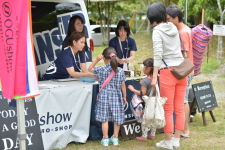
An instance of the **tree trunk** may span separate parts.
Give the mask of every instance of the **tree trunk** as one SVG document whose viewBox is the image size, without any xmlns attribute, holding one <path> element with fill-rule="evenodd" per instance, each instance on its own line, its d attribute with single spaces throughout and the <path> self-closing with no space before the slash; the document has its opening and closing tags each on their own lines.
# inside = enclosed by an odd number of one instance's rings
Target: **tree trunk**
<svg viewBox="0 0 225 150">
<path fill-rule="evenodd" d="M 147 0 L 147 3 L 144 2 L 144 0 L 141 0 L 141 3 L 144 5 L 142 6 L 146 8 L 146 13 L 147 11 L 147 10 L 151 2 L 151 0 Z M 148 33 L 150 33 L 151 25 L 150 24 L 150 20 L 149 22 L 148 18 L 146 18 L 148 23 L 146 31 Z"/>
<path fill-rule="evenodd" d="M 223 58 L 223 51 L 222 40 L 222 36 L 218 36 L 218 46 L 217 59 L 220 63 L 221 62 Z M 223 13 L 221 17 L 220 15 L 220 25 L 223 25 Z"/>
<path fill-rule="evenodd" d="M 223 53 L 222 40 L 222 36 L 218 36 L 218 46 L 217 57 L 217 61 L 221 62 L 223 58 Z M 222 11 L 221 4 L 220 5 L 220 0 L 217 0 L 217 2 L 220 14 L 220 25 L 223 25 L 223 18 L 225 10 Z"/>
</svg>

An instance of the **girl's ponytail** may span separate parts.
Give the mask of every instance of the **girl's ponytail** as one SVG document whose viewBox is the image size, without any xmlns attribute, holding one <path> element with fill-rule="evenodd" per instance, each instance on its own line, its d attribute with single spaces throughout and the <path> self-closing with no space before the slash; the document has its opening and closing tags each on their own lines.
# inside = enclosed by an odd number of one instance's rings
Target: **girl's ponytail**
<svg viewBox="0 0 225 150">
<path fill-rule="evenodd" d="M 111 67 L 116 74 L 118 71 L 118 63 L 116 59 L 117 56 L 115 55 L 117 54 L 114 48 L 112 47 L 108 47 L 105 49 L 104 50 L 102 54 L 103 55 L 105 59 L 110 59 L 110 63 Z"/>
<path fill-rule="evenodd" d="M 113 53 L 110 54 L 111 59 L 110 63 L 111 67 L 116 74 L 118 71 L 118 63 L 116 59 L 116 55 Z"/>
</svg>

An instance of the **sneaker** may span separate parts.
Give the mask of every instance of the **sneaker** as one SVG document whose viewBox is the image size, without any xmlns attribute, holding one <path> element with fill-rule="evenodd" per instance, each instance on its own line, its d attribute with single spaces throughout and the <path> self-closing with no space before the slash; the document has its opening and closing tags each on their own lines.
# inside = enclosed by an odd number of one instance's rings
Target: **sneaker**
<svg viewBox="0 0 225 150">
<path fill-rule="evenodd" d="M 174 149 L 176 149 L 180 148 L 180 138 L 176 138 L 172 137 L 172 145 Z"/>
<path fill-rule="evenodd" d="M 162 141 L 161 141 L 157 143 L 156 142 L 156 147 L 161 149 L 168 150 L 173 150 L 172 141 L 173 140 L 168 141 L 164 140 Z"/>
<path fill-rule="evenodd" d="M 109 144 L 109 139 L 108 138 L 106 139 L 107 138 L 102 138 L 101 142 L 100 143 L 104 146 L 108 146 Z"/>
<path fill-rule="evenodd" d="M 113 135 L 109 140 L 109 144 L 113 144 L 114 146 L 118 146 L 119 145 L 119 141 L 118 138 L 113 138 Z"/>
</svg>

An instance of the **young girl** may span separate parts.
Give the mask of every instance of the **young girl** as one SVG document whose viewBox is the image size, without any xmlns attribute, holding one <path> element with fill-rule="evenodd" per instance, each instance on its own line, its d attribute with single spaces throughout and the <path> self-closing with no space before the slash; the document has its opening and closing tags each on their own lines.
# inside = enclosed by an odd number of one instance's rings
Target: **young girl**
<svg viewBox="0 0 225 150">
<path fill-rule="evenodd" d="M 135 88 L 131 85 L 128 86 L 128 87 L 130 90 L 138 95 L 142 96 L 143 95 L 149 95 L 152 87 L 151 85 L 151 81 L 153 73 L 153 59 L 151 58 L 149 58 L 143 61 L 144 66 L 143 70 L 144 74 L 145 74 L 148 76 L 140 81 L 141 87 L 141 91 L 134 89 Z M 142 136 L 140 137 L 136 137 L 137 140 L 140 141 L 146 142 L 148 140 L 146 139 L 155 140 L 155 135 L 156 129 L 150 128 L 146 128 L 146 127 L 142 125 Z M 150 134 L 147 133 L 149 132 Z"/>
<path fill-rule="evenodd" d="M 101 141 L 102 146 L 108 146 L 108 144 L 118 145 L 119 143 L 118 138 L 118 134 L 120 127 L 120 125 L 124 123 L 124 109 L 123 105 L 127 104 L 126 103 L 126 88 L 125 84 L 126 78 L 123 69 L 118 67 L 118 64 L 116 60 L 116 52 L 114 48 L 110 47 L 108 47 L 103 51 L 102 55 L 97 56 L 97 57 L 93 62 L 88 69 L 88 70 L 93 72 L 94 74 L 98 79 L 100 87 L 102 87 L 102 85 L 111 73 L 113 71 L 116 73 L 107 85 L 99 92 L 97 101 L 96 120 L 100 122 L 102 122 L 102 127 L 103 137 Z M 114 122 L 114 133 L 110 139 L 108 137 L 108 122 L 110 121 Z M 107 66 L 93 67 L 103 58 L 104 62 Z"/>
</svg>

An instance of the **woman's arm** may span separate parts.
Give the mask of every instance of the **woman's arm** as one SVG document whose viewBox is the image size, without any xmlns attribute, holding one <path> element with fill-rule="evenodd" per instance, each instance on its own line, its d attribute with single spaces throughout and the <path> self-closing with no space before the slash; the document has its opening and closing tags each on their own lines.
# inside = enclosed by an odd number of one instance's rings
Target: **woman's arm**
<svg viewBox="0 0 225 150">
<path fill-rule="evenodd" d="M 70 67 L 65 69 L 68 71 L 69 75 L 76 78 L 83 77 L 90 77 L 95 78 L 95 77 L 92 72 L 91 74 L 90 72 L 88 73 L 76 72 L 74 71 L 74 67 Z"/>
<path fill-rule="evenodd" d="M 125 60 L 125 63 L 128 63 L 133 60 L 135 55 L 135 51 L 130 51 L 130 57 Z"/>
<path fill-rule="evenodd" d="M 92 71 L 95 66 L 103 57 L 103 55 L 98 55 L 96 58 L 89 67 L 88 70 L 89 72 L 93 72 Z"/>
<path fill-rule="evenodd" d="M 122 83 L 121 86 L 123 97 L 123 102 L 125 106 L 126 103 L 126 87 L 125 83 Z"/>
<path fill-rule="evenodd" d="M 181 51 L 183 55 L 184 58 L 189 58 L 189 51 L 192 51 L 191 44 L 193 44 L 189 41 L 191 41 L 191 37 L 189 33 L 186 31 L 187 32 L 182 32 L 180 33 L 181 43 Z M 186 55 L 184 52 L 184 48 L 186 51 Z"/>
<path fill-rule="evenodd" d="M 82 73 L 88 73 L 88 70 L 86 66 L 86 63 L 80 63 L 80 65 Z"/>
<path fill-rule="evenodd" d="M 120 59 L 117 57 L 116 58 L 117 62 L 120 64 L 124 64 L 124 60 Z"/>
<path fill-rule="evenodd" d="M 154 87 L 156 86 L 157 82 L 158 73 L 159 67 L 155 66 L 154 67 L 153 76 L 151 85 Z"/>
</svg>

